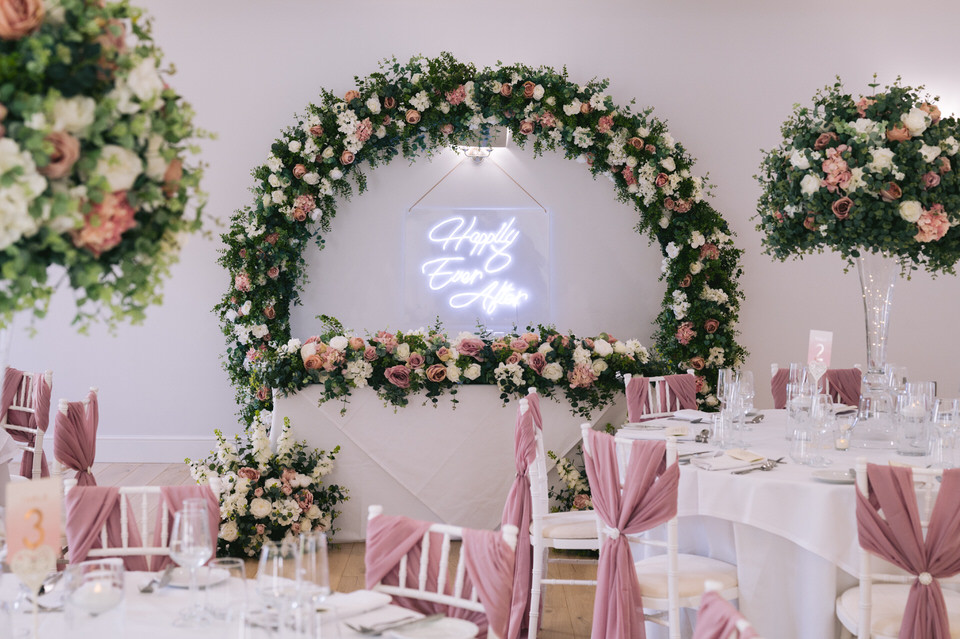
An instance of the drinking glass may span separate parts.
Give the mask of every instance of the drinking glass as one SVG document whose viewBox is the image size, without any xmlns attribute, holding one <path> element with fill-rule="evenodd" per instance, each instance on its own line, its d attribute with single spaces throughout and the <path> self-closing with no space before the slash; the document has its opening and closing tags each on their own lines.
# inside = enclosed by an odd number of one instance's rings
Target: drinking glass
<svg viewBox="0 0 960 639">
<path fill-rule="evenodd" d="M 206 592 L 206 605 L 208 613 L 216 620 L 226 620 L 231 607 L 246 604 L 246 577 L 243 559 L 231 558 L 218 558 L 210 561 L 207 567 Z"/>
<path fill-rule="evenodd" d="M 813 399 L 812 386 L 806 383 L 799 383 L 797 384 L 789 384 L 787 395 L 788 399 L 787 408 L 787 439 L 791 440 L 796 429 L 809 419 L 811 404 Z"/>
<path fill-rule="evenodd" d="M 957 451 L 958 426 L 960 426 L 960 400 L 939 398 L 934 401 L 933 418 L 930 428 L 930 456 L 931 465 L 938 468 L 954 468 L 958 466 Z"/>
<path fill-rule="evenodd" d="M 834 410 L 832 398 L 827 394 L 819 394 L 812 398 L 810 412 L 810 420 L 812 437 L 810 442 L 811 454 L 807 462 L 810 466 L 821 467 L 830 465 L 832 461 L 824 455 L 824 451 L 832 449 L 835 441 L 833 416 Z"/>
<path fill-rule="evenodd" d="M 266 540 L 263 545 L 258 568 L 256 585 L 257 591 L 261 598 L 277 615 L 277 622 L 282 634 L 285 634 L 291 617 L 297 609 L 302 573 L 299 540 L 286 539 L 280 542 Z"/>
<path fill-rule="evenodd" d="M 738 376 L 740 396 L 743 401 L 744 411 L 748 413 L 754 411 L 755 388 L 753 371 L 740 371 Z"/>
<path fill-rule="evenodd" d="M 733 371 L 727 368 L 718 370 L 717 386 L 716 391 L 718 400 L 720 401 L 721 409 L 725 405 L 729 391 L 728 387 L 732 377 Z"/>
<path fill-rule="evenodd" d="M 897 453 L 906 456 L 922 456 L 927 454 L 929 439 L 927 430 L 930 419 L 930 406 L 926 393 L 914 388 L 914 392 L 908 392 L 900 393 L 897 398 L 896 416 L 897 428 Z"/>
<path fill-rule="evenodd" d="M 326 534 L 321 531 L 312 531 L 300 535 L 301 574 L 300 603 L 300 622 L 302 630 L 306 635 L 315 639 L 321 639 L 325 629 L 328 637 L 336 632 L 335 623 L 324 629 L 319 609 L 331 594 Z"/>
<path fill-rule="evenodd" d="M 188 570 L 191 601 L 195 602 L 183 610 L 173 625 L 183 627 L 200 626 L 209 622 L 209 617 L 199 599 L 198 570 L 213 556 L 213 550 L 208 516 L 205 504 L 202 508 L 193 500 L 185 500 L 182 509 L 175 514 L 170 536 L 170 556 L 178 564 Z"/>
<path fill-rule="evenodd" d="M 69 627 L 84 634 L 112 634 L 121 629 L 116 626 L 122 624 L 122 618 L 118 616 L 100 617 L 118 606 L 123 601 L 124 589 L 124 568 L 122 559 L 113 558 L 87 561 L 69 566 L 64 576 L 64 609 L 66 621 Z"/>
</svg>

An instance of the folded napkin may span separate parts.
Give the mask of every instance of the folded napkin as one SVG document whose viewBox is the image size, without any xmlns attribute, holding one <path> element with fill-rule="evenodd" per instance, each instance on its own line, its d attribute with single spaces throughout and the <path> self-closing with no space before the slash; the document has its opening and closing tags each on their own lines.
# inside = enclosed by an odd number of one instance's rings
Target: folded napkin
<svg viewBox="0 0 960 639">
<path fill-rule="evenodd" d="M 743 469 L 755 466 L 765 461 L 764 457 L 755 453 L 741 449 L 732 449 L 718 456 L 709 455 L 700 457 L 695 457 L 690 461 L 693 465 L 708 471 L 727 471 Z"/>
<path fill-rule="evenodd" d="M 678 420 L 689 421 L 700 420 L 709 422 L 713 419 L 714 413 L 709 413 L 697 410 L 689 409 L 681 409 L 674 413 L 673 418 Z"/>
</svg>

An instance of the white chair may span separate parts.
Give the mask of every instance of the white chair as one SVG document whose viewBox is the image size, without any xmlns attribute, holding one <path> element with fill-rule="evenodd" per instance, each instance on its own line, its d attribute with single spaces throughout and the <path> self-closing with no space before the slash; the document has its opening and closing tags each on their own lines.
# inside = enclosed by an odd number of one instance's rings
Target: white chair
<svg viewBox="0 0 960 639">
<path fill-rule="evenodd" d="M 533 553 L 528 639 L 535 639 L 539 623 L 541 594 L 543 585 L 565 585 L 596 586 L 596 580 L 547 578 L 550 563 L 596 564 L 596 560 L 561 557 L 550 558 L 550 550 L 600 550 L 596 515 L 592 510 L 549 513 L 549 492 L 546 457 L 541 430 L 536 429 L 536 457 L 528 472 L 532 501 L 532 513 L 530 529 L 530 541 Z M 525 412 L 528 408 L 527 399 L 520 399 L 520 410 Z"/>
<path fill-rule="evenodd" d="M 841 636 L 845 639 L 855 636 L 861 639 L 896 639 L 899 635 L 910 587 L 919 577 L 874 556 L 861 546 L 860 553 L 860 585 L 847 590 L 837 598 L 836 607 L 837 618 L 842 624 Z M 926 537 L 931 514 L 941 486 L 939 478 L 944 471 L 939 469 L 914 468 L 912 472 L 922 533 Z M 960 593 L 951 588 L 943 588 L 943 593 L 949 618 L 950 636 L 954 638 L 960 637 Z M 856 468 L 856 484 L 858 492 L 867 497 L 869 486 L 866 458 L 858 458 Z M 960 577 L 939 579 L 941 584 L 960 584 Z"/>
<path fill-rule="evenodd" d="M 7 423 L 10 411 L 34 416 L 37 412 L 37 401 L 34 390 L 34 374 L 24 373 L 13 399 L 2 420 L 0 426 L 9 431 L 23 433 L 33 440 L 33 444 L 17 441 L 18 448 L 33 453 L 33 461 L 31 473 L 33 479 L 39 479 L 42 474 L 43 447 L 45 431 L 39 427 L 35 428 Z M 52 388 L 52 371 L 48 370 L 43 373 L 43 378 L 48 388 Z"/>
<path fill-rule="evenodd" d="M 664 376 L 646 378 L 649 385 L 646 403 L 642 412 L 644 419 L 652 419 L 668 417 L 672 417 L 676 411 L 683 408 L 678 397 L 672 392 Z M 624 388 L 628 388 L 633 375 L 628 373 L 623 375 Z M 692 375 L 692 370 L 687 373 Z"/>
<path fill-rule="evenodd" d="M 665 553 L 634 562 L 636 573 L 641 589 L 644 609 L 662 611 L 645 615 L 648 621 L 668 627 L 670 639 L 680 639 L 679 608 L 698 608 L 706 591 L 705 583 L 713 582 L 713 587 L 723 599 L 733 600 L 739 597 L 737 570 L 736 566 L 708 557 L 679 553 L 678 530 L 678 519 L 675 515 L 665 524 L 667 541 L 652 539 L 645 533 L 638 535 L 627 535 L 630 542 L 663 549 Z M 635 439 L 616 436 L 621 485 L 626 481 L 625 470 L 630 449 Z M 666 457 L 668 465 L 677 463 L 677 446 L 675 438 L 666 438 Z M 588 445 L 587 432 L 592 428 L 590 424 L 582 424 L 584 454 L 589 456 L 591 452 Z M 598 531 L 602 542 L 604 526 L 598 518 Z"/>
</svg>

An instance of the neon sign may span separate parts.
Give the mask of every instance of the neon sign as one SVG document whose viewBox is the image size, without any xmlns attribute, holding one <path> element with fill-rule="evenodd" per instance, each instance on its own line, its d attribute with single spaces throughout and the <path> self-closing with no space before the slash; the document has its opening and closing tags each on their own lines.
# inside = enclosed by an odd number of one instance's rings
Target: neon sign
<svg viewBox="0 0 960 639">
<path fill-rule="evenodd" d="M 516 308 L 531 297 L 529 293 L 510 278 L 514 257 L 510 251 L 522 234 L 516 227 L 516 218 L 512 217 L 502 222 L 496 230 L 479 228 L 477 215 L 468 220 L 462 216 L 450 216 L 433 225 L 427 233 L 428 242 L 439 248 L 440 256 L 424 261 L 420 268 L 430 290 L 446 292 L 448 305 L 454 309 L 466 309 L 475 305 L 491 316 L 501 307 Z"/>
</svg>

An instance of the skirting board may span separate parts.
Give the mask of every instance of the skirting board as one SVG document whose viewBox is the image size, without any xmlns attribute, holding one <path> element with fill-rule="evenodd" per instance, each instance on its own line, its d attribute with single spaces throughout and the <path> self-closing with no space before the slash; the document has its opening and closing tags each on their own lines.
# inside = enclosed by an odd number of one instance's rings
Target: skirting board
<svg viewBox="0 0 960 639">
<path fill-rule="evenodd" d="M 96 462 L 180 463 L 186 458 L 193 460 L 206 458 L 215 447 L 217 441 L 211 437 L 97 437 Z"/>
</svg>

